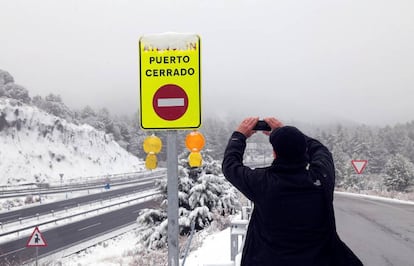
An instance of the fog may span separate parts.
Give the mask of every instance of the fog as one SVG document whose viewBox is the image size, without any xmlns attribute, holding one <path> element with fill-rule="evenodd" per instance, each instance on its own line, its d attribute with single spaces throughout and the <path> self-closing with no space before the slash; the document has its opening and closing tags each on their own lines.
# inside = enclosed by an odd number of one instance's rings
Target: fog
<svg viewBox="0 0 414 266">
<path fill-rule="evenodd" d="M 113 114 L 132 114 L 139 109 L 139 89 L 138 42 L 140 37 L 147 34 L 169 32 L 184 32 L 195 33 L 201 36 L 202 86 L 202 113 L 204 117 L 214 114 L 225 116 L 275 116 L 283 120 L 310 121 L 314 122 L 343 121 L 381 125 L 414 121 L 414 15 L 414 2 L 399 0 L 332 1 L 324 0 L 304 1 L 250 1 L 244 0 L 162 1 L 158 0 L 136 1 L 114 0 L 44 1 L 0 0 L 0 68 L 14 76 L 16 83 L 26 87 L 32 97 L 36 95 L 59 94 L 70 108 L 79 109 L 87 105 L 96 108 L 106 107 Z"/>
</svg>

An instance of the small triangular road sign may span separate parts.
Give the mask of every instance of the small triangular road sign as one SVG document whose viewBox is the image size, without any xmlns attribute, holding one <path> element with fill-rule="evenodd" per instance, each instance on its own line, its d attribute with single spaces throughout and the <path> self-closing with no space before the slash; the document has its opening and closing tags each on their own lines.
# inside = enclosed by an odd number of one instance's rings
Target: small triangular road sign
<svg viewBox="0 0 414 266">
<path fill-rule="evenodd" d="M 36 227 L 27 242 L 26 247 L 43 247 L 47 246 L 47 244 L 38 227 Z"/>
<path fill-rule="evenodd" d="M 351 161 L 354 168 L 357 173 L 358 174 L 362 174 L 362 173 L 364 170 L 366 166 L 368 161 L 366 160 L 353 160 Z"/>
</svg>

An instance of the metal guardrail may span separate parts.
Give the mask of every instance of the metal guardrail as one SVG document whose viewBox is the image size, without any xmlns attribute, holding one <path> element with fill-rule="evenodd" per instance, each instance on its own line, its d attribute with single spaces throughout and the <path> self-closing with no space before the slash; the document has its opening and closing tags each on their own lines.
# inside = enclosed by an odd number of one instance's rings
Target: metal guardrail
<svg viewBox="0 0 414 266">
<path fill-rule="evenodd" d="M 93 182 L 72 183 L 69 185 L 57 185 L 38 186 L 37 188 L 21 189 L 8 189 L 0 191 L 0 198 L 7 198 L 17 196 L 39 195 L 59 193 L 84 190 L 98 188 L 107 182 L 108 182 L 108 178 L 106 176 L 105 178 L 97 180 Z M 141 172 L 134 173 L 128 176 L 118 177 L 110 179 L 110 183 L 114 186 L 119 185 L 125 185 L 139 182 L 144 180 L 142 179 L 137 180 L 135 179 L 141 175 L 144 178 L 159 178 L 165 176 L 166 172 L 163 170 L 159 171 L 149 172 Z"/>
<path fill-rule="evenodd" d="M 115 174 L 109 174 L 96 176 L 82 177 L 73 178 L 69 179 L 65 179 L 65 184 L 72 184 L 74 185 L 87 184 L 106 181 L 107 177 L 113 181 L 120 179 L 124 179 L 126 177 L 135 177 L 136 175 L 159 174 L 166 173 L 166 169 L 157 169 L 150 171 L 146 170 L 144 171 L 134 172 Z M 13 185 L 0 185 L 0 192 L 5 192 L 9 190 L 14 187 L 16 187 L 16 190 L 21 190 L 22 187 L 31 186 L 35 186 L 33 187 L 39 188 L 39 186 L 46 185 L 57 187 L 62 185 L 62 182 L 57 181 L 52 183 L 28 183 Z"/>
<path fill-rule="evenodd" d="M 243 206 L 240 220 L 231 220 L 230 237 L 230 258 L 234 263 L 234 265 L 239 265 L 244 244 L 245 238 L 247 233 L 247 229 L 253 208 L 252 204 L 249 200 L 248 206 Z M 241 236 L 241 245 L 238 244 Z"/>
<path fill-rule="evenodd" d="M 90 210 L 75 214 L 58 218 L 44 222 L 40 223 L 37 223 L 37 226 L 46 225 L 46 224 L 55 223 L 62 220 L 74 218 L 74 217 L 87 214 L 87 213 L 96 212 L 100 210 L 113 207 L 119 205 L 127 203 L 141 199 L 149 197 L 152 197 L 156 195 L 160 195 L 160 191 L 159 193 L 158 191 L 151 194 L 127 200 L 102 207 L 96 208 Z M 0 233 L 0 237 L 17 233 L 24 230 L 33 229 L 33 225 L 29 226 L 28 226 L 11 231 L 4 233 Z"/>
<path fill-rule="evenodd" d="M 231 235 L 230 240 L 231 246 L 230 251 L 230 258 L 233 262 L 234 261 L 237 254 L 240 253 L 243 247 L 244 241 L 246 234 L 247 230 L 248 220 L 232 220 L 231 222 L 230 235 Z M 242 239 L 242 245 L 239 246 L 239 239 L 240 235 Z"/>
<path fill-rule="evenodd" d="M 32 219 L 32 218 L 40 216 L 38 212 L 36 215 L 31 215 L 23 217 L 19 217 L 14 219 L 11 219 L 5 222 L 0 222 L 0 229 L 3 230 L 3 228 L 6 224 L 10 224 L 16 222 L 16 221 L 20 221 L 20 223 L 24 220 Z M 84 202 L 83 204 L 77 203 L 79 204 L 75 207 L 74 208 L 83 206 L 95 204 L 97 202 L 102 202 L 102 199 L 97 199 L 99 200 L 95 200 Z M 51 209 L 49 214 L 45 212 L 40 214 L 41 215 L 45 215 L 50 214 L 54 215 L 55 210 Z M 118 194 L 119 195 L 112 197 L 108 197 L 109 201 L 111 201 L 112 198 L 121 197 L 125 195 L 125 194 L 120 195 Z M 141 183 L 144 184 L 149 181 L 145 180 L 142 180 L 140 181 L 145 181 Z M 61 208 L 66 211 L 67 211 L 66 206 L 65 209 Z"/>
</svg>

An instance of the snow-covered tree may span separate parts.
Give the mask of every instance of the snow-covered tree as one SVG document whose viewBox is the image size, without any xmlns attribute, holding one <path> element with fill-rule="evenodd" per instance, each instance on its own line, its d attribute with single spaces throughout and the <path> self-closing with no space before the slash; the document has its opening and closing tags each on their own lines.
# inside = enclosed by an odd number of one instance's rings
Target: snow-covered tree
<svg viewBox="0 0 414 266">
<path fill-rule="evenodd" d="M 224 217 L 235 213 L 239 206 L 236 190 L 227 181 L 221 173 L 220 164 L 211 157 L 208 153 L 202 152 L 204 162 L 201 168 L 190 168 L 187 161 L 188 152 L 183 152 L 179 157 L 178 181 L 179 215 L 179 231 L 180 235 L 185 235 L 189 233 L 191 229 L 191 223 L 194 222 L 196 230 L 201 230 L 209 225 L 217 215 Z M 167 180 L 160 180 L 159 187 L 162 193 L 163 199 L 160 210 L 155 210 L 147 209 L 141 212 L 137 220 L 140 224 L 148 227 L 140 237 L 145 246 L 151 248 L 157 248 L 166 246 L 166 227 L 168 223 L 165 209 L 168 204 L 167 199 Z"/>
<path fill-rule="evenodd" d="M 385 171 L 386 175 L 384 178 L 384 184 L 388 189 L 398 191 L 403 191 L 407 188 L 411 181 L 414 177 L 414 166 L 404 155 L 398 154 L 391 157 L 388 161 L 385 166 Z"/>
<path fill-rule="evenodd" d="M 348 179 L 353 172 L 352 166 L 351 163 L 351 159 L 348 154 L 343 151 L 340 147 L 335 145 L 331 152 L 333 156 L 335 167 L 336 184 L 339 188 L 340 187 L 344 186 L 345 182 L 344 181 Z"/>
<path fill-rule="evenodd" d="M 98 130 L 105 131 L 105 124 L 101 121 L 103 120 L 99 119 L 96 113 L 90 106 L 85 106 L 79 113 L 79 118 L 81 123 L 89 124 Z"/>
<path fill-rule="evenodd" d="M 0 69 L 0 88 L 9 83 L 14 83 L 14 79 L 12 75 L 8 72 Z"/>
<path fill-rule="evenodd" d="M 233 121 L 225 121 L 221 119 L 217 118 L 208 118 L 203 121 L 203 127 L 201 131 L 204 135 L 206 139 L 206 149 L 209 149 L 211 155 L 218 160 L 222 159 L 224 154 L 224 150 L 223 146 L 227 143 L 232 132 L 238 125 Z"/>
<path fill-rule="evenodd" d="M 50 94 L 43 99 L 41 96 L 36 96 L 32 98 L 32 103 L 39 108 L 51 114 L 64 119 L 68 121 L 72 122 L 74 118 L 74 115 L 70 108 L 65 105 L 62 100 L 60 95 Z"/>
<path fill-rule="evenodd" d="M 31 98 L 29 97 L 29 93 L 27 89 L 24 87 L 20 85 L 13 83 L 8 83 L 2 87 L 4 95 L 4 96 L 15 99 L 19 100 L 25 103 L 29 103 L 31 102 Z"/>
</svg>

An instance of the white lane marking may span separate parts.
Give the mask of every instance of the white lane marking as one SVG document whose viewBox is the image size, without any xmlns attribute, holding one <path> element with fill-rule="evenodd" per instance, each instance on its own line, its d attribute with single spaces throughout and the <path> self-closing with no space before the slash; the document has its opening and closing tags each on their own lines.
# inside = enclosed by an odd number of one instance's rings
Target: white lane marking
<svg viewBox="0 0 414 266">
<path fill-rule="evenodd" d="M 20 251 L 26 249 L 26 247 L 24 247 L 22 248 L 8 252 L 0 255 L 0 257 L 5 257 L 13 253 L 19 252 Z"/>
<path fill-rule="evenodd" d="M 82 231 L 99 225 L 102 223 L 95 223 L 97 224 L 90 225 L 83 228 L 78 229 L 78 231 Z"/>
<path fill-rule="evenodd" d="M 67 203 L 59 204 L 60 207 L 71 205 L 73 205 L 73 202 L 69 202 Z"/>
<path fill-rule="evenodd" d="M 184 106 L 184 98 L 161 98 L 157 100 L 158 107 L 169 107 L 180 106 Z"/>
</svg>

